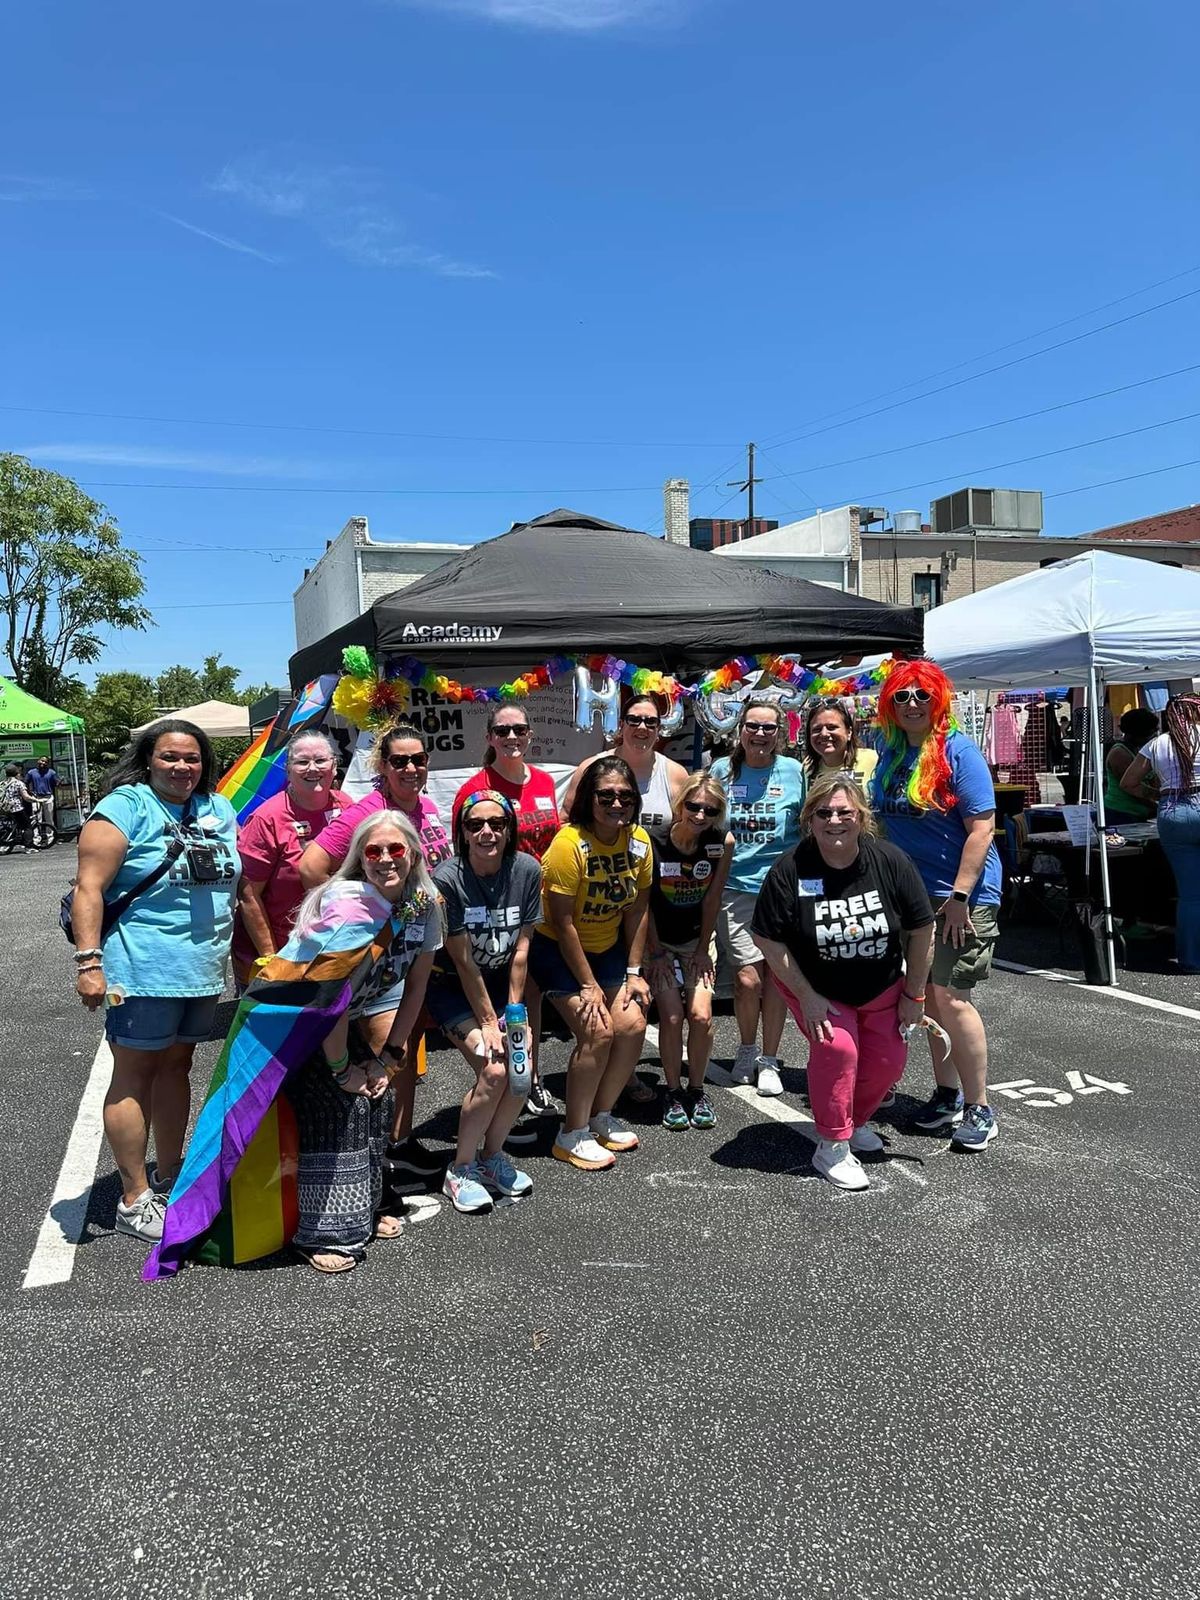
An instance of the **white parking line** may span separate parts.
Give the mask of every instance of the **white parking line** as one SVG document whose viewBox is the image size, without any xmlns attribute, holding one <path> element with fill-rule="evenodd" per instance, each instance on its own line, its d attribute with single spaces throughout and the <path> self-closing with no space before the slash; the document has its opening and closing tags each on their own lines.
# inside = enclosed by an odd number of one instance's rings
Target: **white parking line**
<svg viewBox="0 0 1200 1600">
<path fill-rule="evenodd" d="M 1048 969 L 1038 968 L 1003 959 L 995 959 L 992 964 L 997 968 L 1025 975 L 1035 976 L 1051 982 L 1064 983 L 1092 994 L 1125 1001 L 1166 1013 L 1200 1020 L 1200 1009 L 1191 1008 L 1119 988 L 1115 986 L 1089 984 L 1071 975 Z"/>
<path fill-rule="evenodd" d="M 41 1224 L 36 1244 L 22 1283 L 23 1290 L 69 1281 L 73 1272 L 76 1250 L 85 1228 L 90 1196 L 103 1134 L 102 1108 L 113 1065 L 109 1045 L 102 1040 L 97 1050 L 68 1141 L 67 1148 L 49 1208 Z"/>
</svg>

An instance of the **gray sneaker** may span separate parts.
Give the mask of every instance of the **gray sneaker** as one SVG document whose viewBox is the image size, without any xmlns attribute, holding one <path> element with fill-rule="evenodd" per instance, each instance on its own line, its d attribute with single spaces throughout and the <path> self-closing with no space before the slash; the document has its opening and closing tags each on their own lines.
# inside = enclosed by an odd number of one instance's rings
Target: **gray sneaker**
<svg viewBox="0 0 1200 1600">
<path fill-rule="evenodd" d="M 116 1230 L 150 1242 L 158 1242 L 162 1238 L 166 1205 L 166 1197 L 148 1189 L 130 1205 L 118 1201 L 116 1212 Z"/>
</svg>

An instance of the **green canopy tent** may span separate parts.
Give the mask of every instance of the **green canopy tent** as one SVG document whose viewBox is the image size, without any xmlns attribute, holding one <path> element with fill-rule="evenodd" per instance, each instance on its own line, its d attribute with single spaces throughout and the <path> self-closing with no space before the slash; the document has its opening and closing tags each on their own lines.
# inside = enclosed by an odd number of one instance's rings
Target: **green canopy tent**
<svg viewBox="0 0 1200 1600">
<path fill-rule="evenodd" d="M 86 788 L 87 760 L 85 726 L 81 719 L 47 704 L 8 680 L 0 677 L 0 762 L 17 761 L 24 768 L 45 753 L 56 766 L 65 759 L 69 764 L 71 793 L 67 797 L 62 779 L 56 801 L 56 816 L 60 830 L 69 831 L 81 826 L 88 803 Z"/>
</svg>

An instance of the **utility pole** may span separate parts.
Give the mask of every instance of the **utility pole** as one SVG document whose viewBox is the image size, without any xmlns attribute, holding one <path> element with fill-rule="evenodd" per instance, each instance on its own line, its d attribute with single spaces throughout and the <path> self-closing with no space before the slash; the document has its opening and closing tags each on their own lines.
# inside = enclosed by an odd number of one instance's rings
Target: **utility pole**
<svg viewBox="0 0 1200 1600">
<path fill-rule="evenodd" d="M 754 486 L 764 480 L 754 477 L 755 452 L 756 448 L 754 442 L 747 445 L 748 469 L 745 480 L 728 480 L 726 486 L 735 487 L 747 493 L 748 499 L 746 526 L 746 537 L 752 536 L 753 530 L 752 526 L 755 518 L 754 499 Z"/>
</svg>

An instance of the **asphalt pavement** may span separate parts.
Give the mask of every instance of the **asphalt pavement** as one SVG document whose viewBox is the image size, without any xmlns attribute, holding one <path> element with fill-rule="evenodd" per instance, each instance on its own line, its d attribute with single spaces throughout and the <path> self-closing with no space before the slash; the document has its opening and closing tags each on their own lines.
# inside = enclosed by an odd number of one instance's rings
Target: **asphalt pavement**
<svg viewBox="0 0 1200 1600">
<path fill-rule="evenodd" d="M 86 1093 L 101 1027 L 79 1007 L 55 913 L 73 858 L 65 846 L 40 857 L 0 858 L 0 976 L 5 1010 L 0 1135 L 9 1221 L 0 1238 L 1 1419 L 0 1596 L 7 1600 L 417 1596 L 715 1600 L 777 1595 L 869 1600 L 985 1594 L 998 1600 L 1197 1594 L 1189 1521 L 1195 1512 L 1200 1277 L 1194 1244 L 1200 1159 L 1192 1131 L 1200 1001 L 1195 979 L 1167 978 L 1136 1000 L 1032 975 L 998 971 L 984 994 L 1002 1136 L 984 1155 L 957 1154 L 908 1125 L 929 1084 L 928 1061 L 916 1050 L 866 1195 L 841 1195 L 812 1175 L 800 1038 L 788 1031 L 782 1101 L 720 1086 L 716 1130 L 670 1134 L 645 1113 L 642 1148 L 605 1174 L 583 1175 L 548 1158 L 549 1133 L 528 1161 L 534 1195 L 481 1219 L 457 1216 L 443 1200 L 416 1206 L 398 1241 L 375 1243 L 360 1270 L 332 1280 L 280 1258 L 239 1270 L 192 1268 L 164 1285 L 140 1283 L 141 1246 L 112 1232 L 117 1188 L 108 1151 L 49 1208 L 68 1152 L 89 1149 Z M 432 1143 L 448 1149 L 466 1070 L 455 1056 L 435 1053 L 416 1113 Z M 546 1043 L 549 1087 L 561 1092 L 565 1046 Z M 727 1066 L 736 1040 L 730 1018 L 720 1019 L 717 1059 Z M 32 1263 L 47 1263 L 66 1279 L 23 1288 Z M 86 1229 L 74 1250 L 62 1234 L 86 1208 Z M 198 1090 L 215 1060 L 215 1043 L 198 1052 Z"/>
</svg>

